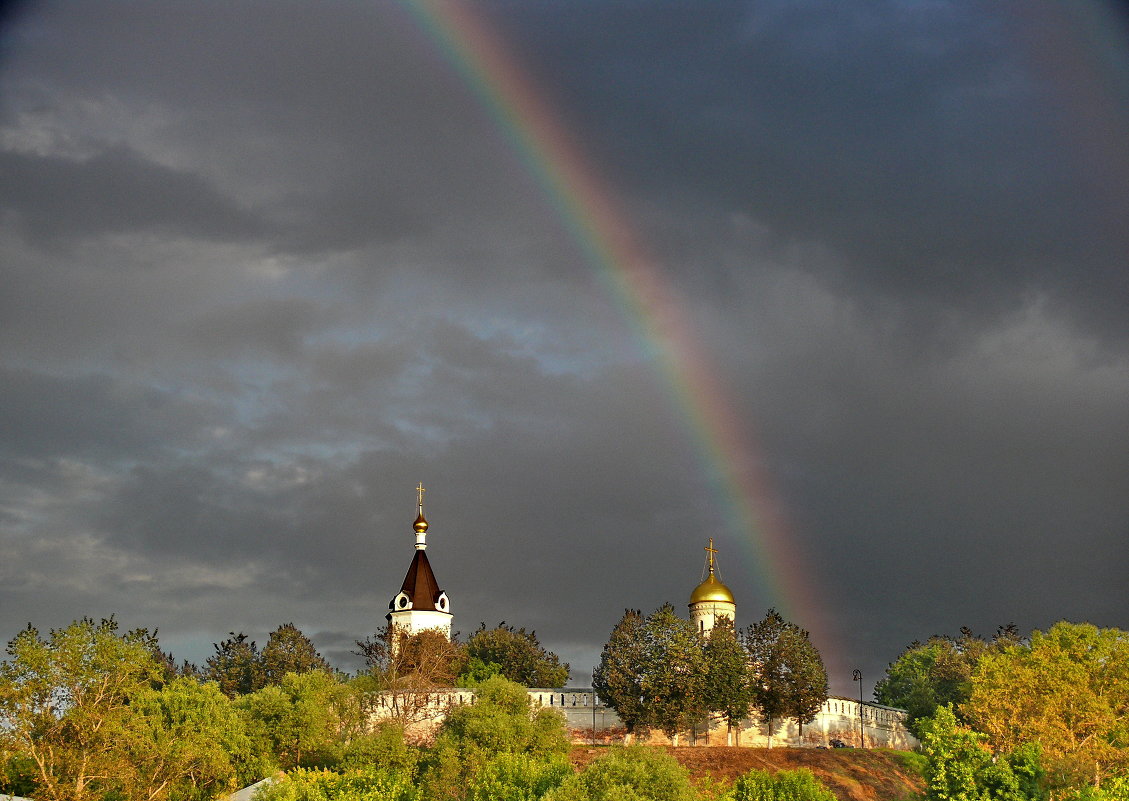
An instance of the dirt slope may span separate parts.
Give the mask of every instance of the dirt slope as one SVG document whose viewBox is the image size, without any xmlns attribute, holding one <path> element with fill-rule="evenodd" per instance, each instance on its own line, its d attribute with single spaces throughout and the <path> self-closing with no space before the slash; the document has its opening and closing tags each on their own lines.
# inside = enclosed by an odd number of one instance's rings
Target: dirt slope
<svg viewBox="0 0 1129 801">
<path fill-rule="evenodd" d="M 708 776 L 717 781 L 728 783 L 751 769 L 771 771 L 801 768 L 808 768 L 842 801 L 899 801 L 910 798 L 922 792 L 924 787 L 921 777 L 903 766 L 893 752 L 887 750 L 827 749 L 692 747 L 666 747 L 667 751 L 689 770 L 692 777 L 698 779 Z M 572 751 L 572 761 L 578 769 L 607 751 L 606 749 L 578 747 Z"/>
</svg>

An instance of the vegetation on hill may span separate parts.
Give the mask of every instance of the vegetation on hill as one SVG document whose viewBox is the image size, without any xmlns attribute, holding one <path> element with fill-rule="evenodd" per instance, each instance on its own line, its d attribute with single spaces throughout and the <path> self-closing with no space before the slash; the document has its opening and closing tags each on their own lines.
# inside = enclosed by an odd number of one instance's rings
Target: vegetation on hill
<svg viewBox="0 0 1129 801">
<path fill-rule="evenodd" d="M 737 633 L 725 617 L 706 637 L 689 622 L 677 616 L 671 604 L 665 604 L 644 618 L 638 610 L 626 610 L 605 644 L 592 683 L 601 701 L 616 711 L 631 737 L 652 728 L 661 729 L 677 746 L 679 734 L 704 721 L 712 712 L 722 715 L 732 729 L 738 721 L 749 716 L 753 710 L 769 722 L 791 717 L 803 724 L 811 721 L 826 699 L 828 687 L 823 662 L 808 633 L 770 609 L 763 620 Z"/>
<path fill-rule="evenodd" d="M 286 773 L 263 794 L 264 801 L 399 799 L 403 801 L 564 801 L 648 799 L 678 801 L 828 801 L 827 790 L 844 801 L 1126 801 L 1129 797 L 1129 633 L 1066 622 L 1027 637 L 987 645 L 969 665 L 959 705 L 943 704 L 916 722 L 923 741 L 922 754 L 838 749 L 653 748 L 569 749 L 562 719 L 551 710 L 532 708 L 526 689 L 497 675 L 479 681 L 476 703 L 451 709 L 428 742 L 405 736 L 407 718 L 389 704 L 400 695 L 434 703 L 439 679 L 450 682 L 465 651 L 429 636 L 381 640 L 398 647 L 374 651 L 370 670 L 353 677 L 332 673 L 296 628 L 283 625 L 261 653 L 240 634 L 218 646 L 206 672 L 176 666 L 147 629 L 121 632 L 113 619 L 85 619 L 44 635 L 30 626 L 10 641 L 0 669 L 0 790 L 44 801 L 206 801 L 280 771 Z M 748 693 L 733 656 L 749 646 L 724 626 L 714 645 L 681 626 L 665 607 L 650 617 L 627 613 L 606 649 L 605 685 L 622 692 L 641 687 L 642 724 L 672 726 L 739 686 Z M 506 627 L 491 643 L 525 640 L 516 651 L 529 655 L 530 636 Z M 679 684 L 686 666 L 699 671 L 694 684 Z M 647 711 L 647 704 L 668 703 L 662 717 Z M 789 631 L 769 616 L 766 631 Z M 627 657 L 636 658 L 643 671 L 629 671 Z"/>
</svg>

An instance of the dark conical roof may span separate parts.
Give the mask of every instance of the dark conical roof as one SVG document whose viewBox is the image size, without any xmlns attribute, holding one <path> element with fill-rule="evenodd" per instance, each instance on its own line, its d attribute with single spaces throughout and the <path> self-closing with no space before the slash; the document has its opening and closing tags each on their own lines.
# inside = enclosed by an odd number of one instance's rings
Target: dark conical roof
<svg viewBox="0 0 1129 801">
<path fill-rule="evenodd" d="M 437 610 L 436 604 L 442 592 L 432 570 L 425 551 L 420 549 L 415 551 L 414 556 L 401 588 L 401 592 L 408 596 L 412 604 L 412 608 L 418 610 Z"/>
</svg>

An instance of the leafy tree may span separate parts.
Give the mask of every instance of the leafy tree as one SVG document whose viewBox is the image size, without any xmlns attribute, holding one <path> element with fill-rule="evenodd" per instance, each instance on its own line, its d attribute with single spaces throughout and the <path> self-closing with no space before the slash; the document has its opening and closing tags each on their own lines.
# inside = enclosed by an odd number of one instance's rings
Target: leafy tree
<svg viewBox="0 0 1129 801">
<path fill-rule="evenodd" d="M 707 713 L 705 676 L 704 640 L 692 623 L 677 616 L 671 604 L 664 604 L 648 617 L 643 628 L 643 642 L 640 684 L 648 722 L 664 731 L 677 746 L 679 734 Z"/>
<path fill-rule="evenodd" d="M 826 699 L 828 689 L 826 673 L 820 654 L 810 641 L 808 633 L 793 623 L 784 620 L 775 609 L 769 609 L 764 619 L 746 628 L 744 642 L 752 664 L 754 705 L 768 721 L 771 736 L 774 720 L 784 717 L 794 718 L 802 725 L 813 720 Z"/>
<path fill-rule="evenodd" d="M 984 736 L 960 724 L 950 706 L 939 707 L 934 717 L 921 721 L 922 748 L 927 759 L 925 772 L 927 801 L 1042 801 L 1047 797 L 1042 785 L 1042 773 L 1037 746 L 1025 746 L 1012 753 L 993 754 L 984 741 Z"/>
<path fill-rule="evenodd" d="M 726 801 L 836 801 L 836 796 L 807 769 L 785 770 L 774 773 L 764 771 L 752 770 L 737 779 L 730 794 L 726 797 Z"/>
<path fill-rule="evenodd" d="M 1094 625 L 1059 622 L 1046 632 L 1034 631 L 1028 644 L 1016 643 L 981 658 L 973 676 L 971 697 L 964 708 L 975 728 L 987 734 L 993 749 L 1011 751 L 1028 742 L 1039 742 L 1055 787 L 1081 786 L 1088 783 L 1098 786 L 1109 776 L 1129 776 L 1129 633 L 1118 629 L 1100 629 Z"/>
<path fill-rule="evenodd" d="M 958 637 L 932 635 L 925 643 L 912 642 L 896 660 L 888 666 L 885 677 L 875 685 L 874 698 L 884 704 L 904 709 L 907 713 L 907 725 L 918 737 L 917 721 L 932 716 L 938 707 L 951 704 L 959 720 L 964 721 L 961 705 L 968 700 L 971 690 L 971 677 L 977 663 L 983 655 L 1020 641 L 1019 632 L 1013 624 L 998 627 L 995 637 L 988 642 L 963 626 Z"/>
<path fill-rule="evenodd" d="M 27 797 L 36 790 L 36 784 L 37 766 L 33 759 L 21 753 L 6 754 L 4 748 L 0 746 L 0 759 L 3 770 L 0 774 L 0 797 L 5 794 L 21 797 Z"/>
<path fill-rule="evenodd" d="M 20 754 L 34 763 L 37 798 L 47 801 L 78 801 L 100 798 L 120 769 L 117 747 L 131 699 L 161 677 L 160 668 L 143 636 L 130 633 L 119 637 L 117 622 L 111 617 L 96 624 L 90 617 L 51 632 L 46 640 L 30 625 L 7 644 L 9 659 L 0 664 L 0 752 Z"/>
<path fill-rule="evenodd" d="M 608 641 L 603 648 L 600 662 L 594 673 L 593 686 L 601 702 L 614 710 L 627 729 L 629 742 L 638 729 L 645 728 L 647 708 L 645 704 L 640 669 L 643 660 L 645 620 L 639 610 L 627 609 L 612 631 Z"/>
<path fill-rule="evenodd" d="M 569 664 L 561 663 L 557 654 L 547 651 L 539 642 L 534 631 L 527 632 L 524 627 L 517 629 L 503 622 L 494 628 L 488 630 L 483 622 L 466 642 L 466 658 L 470 660 L 479 659 L 483 664 L 497 664 L 501 676 L 528 687 L 556 688 L 564 686 L 569 676 Z"/>
<path fill-rule="evenodd" d="M 664 751 L 643 746 L 614 749 L 591 763 L 584 771 L 565 780 L 560 787 L 545 796 L 545 801 L 696 801 L 697 795 L 690 781 L 688 772 L 678 761 Z"/>
<path fill-rule="evenodd" d="M 231 638 L 213 646 L 216 652 L 208 658 L 202 674 L 207 681 L 215 681 L 223 692 L 229 697 L 251 693 L 264 686 L 264 675 L 257 645 L 254 641 L 249 641 L 246 634 L 230 632 Z"/>
<path fill-rule="evenodd" d="M 437 712 L 434 694 L 437 689 L 453 687 L 459 664 L 464 662 L 461 646 L 436 630 L 426 630 L 413 635 L 390 623 L 374 635 L 357 642 L 358 650 L 354 652 L 364 658 L 368 668 L 367 675 L 358 679 L 357 686 L 367 691 L 369 698 L 381 705 L 381 713 L 402 725 L 408 725 L 434 716 Z"/>
<path fill-rule="evenodd" d="M 402 775 L 415 777 L 420 756 L 419 749 L 406 743 L 404 726 L 392 721 L 381 721 L 372 730 L 366 731 L 350 738 L 346 744 L 340 766 L 346 770 L 372 766 L 390 769 Z"/>
<path fill-rule="evenodd" d="M 319 671 L 332 672 L 330 665 L 325 661 L 310 639 L 303 634 L 293 623 L 286 623 L 271 633 L 260 655 L 262 670 L 262 679 L 265 684 L 280 684 L 287 673 L 305 673 L 317 670 Z"/>
<path fill-rule="evenodd" d="M 526 688 L 500 677 L 486 680 L 478 689 L 475 704 L 455 707 L 444 720 L 434 744 L 425 757 L 421 769 L 421 783 L 430 799 L 463 799 L 470 788 L 489 785 L 488 776 L 517 771 L 533 777 L 532 763 L 524 760 L 512 761 L 506 765 L 491 767 L 501 755 L 527 756 L 530 760 L 552 762 L 567 754 L 569 746 L 563 718 L 550 709 L 533 709 Z"/>
<path fill-rule="evenodd" d="M 284 769 L 299 767 L 323 767 L 335 765 L 341 760 L 346 741 L 361 730 L 363 723 L 351 689 L 327 672 L 316 670 L 306 673 L 291 673 L 286 675 L 278 685 L 269 685 L 239 699 L 239 707 L 246 711 L 260 735 L 267 740 L 280 766 Z"/>
<path fill-rule="evenodd" d="M 473 688 L 477 687 L 486 680 L 493 677 L 502 675 L 501 667 L 495 663 L 491 662 L 487 663 L 476 657 L 470 657 L 462 667 L 459 675 L 456 680 L 456 686 L 463 688 Z"/>
<path fill-rule="evenodd" d="M 734 726 L 739 726 L 740 721 L 749 715 L 754 696 L 748 654 L 737 638 L 732 622 L 724 616 L 715 624 L 704 647 L 704 657 L 706 665 L 705 703 L 709 710 L 720 713 L 727 722 L 727 743 L 732 744 Z"/>
<path fill-rule="evenodd" d="M 147 688 L 132 696 L 117 744 L 119 758 L 115 762 L 115 785 L 125 798 L 150 801 L 158 799 L 206 799 L 221 791 L 232 791 L 261 778 L 267 770 L 266 755 L 248 734 L 245 720 L 214 683 L 201 684 L 190 678 L 175 678 L 160 689 Z"/>
</svg>

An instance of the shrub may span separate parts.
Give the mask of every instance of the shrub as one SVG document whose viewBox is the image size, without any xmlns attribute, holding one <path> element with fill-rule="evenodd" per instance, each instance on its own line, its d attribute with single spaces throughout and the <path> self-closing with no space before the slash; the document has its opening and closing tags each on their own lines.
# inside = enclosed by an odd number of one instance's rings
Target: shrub
<svg viewBox="0 0 1129 801">
<path fill-rule="evenodd" d="M 278 780 L 267 785 L 255 793 L 254 801 L 422 801 L 421 793 L 415 786 L 410 776 L 405 776 L 394 770 L 383 768 L 369 768 L 338 773 L 326 770 L 297 768 Z"/>
<path fill-rule="evenodd" d="M 775 774 L 754 770 L 747 773 L 737 780 L 727 800 L 736 801 L 836 801 L 836 797 L 807 769 L 799 769 L 792 771 L 781 771 Z"/>
<path fill-rule="evenodd" d="M 472 778 L 466 797 L 467 801 L 534 801 L 543 797 L 546 793 L 562 784 L 574 772 L 566 756 L 556 755 L 547 758 L 524 754 L 501 753 L 482 765 Z"/>
<path fill-rule="evenodd" d="M 690 782 L 688 772 L 672 757 L 663 751 L 644 746 L 633 746 L 626 748 L 616 748 L 593 762 L 581 773 L 568 778 L 559 787 L 545 796 L 545 801 L 694 801 L 698 797 Z"/>
<path fill-rule="evenodd" d="M 342 769 L 360 769 L 368 767 L 376 767 L 392 769 L 405 776 L 415 776 L 419 755 L 419 750 L 405 741 L 404 727 L 394 722 L 389 721 L 381 724 L 374 732 L 356 736 L 345 747 L 341 763 Z"/>
</svg>

